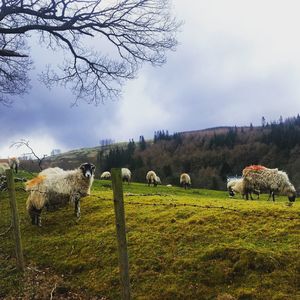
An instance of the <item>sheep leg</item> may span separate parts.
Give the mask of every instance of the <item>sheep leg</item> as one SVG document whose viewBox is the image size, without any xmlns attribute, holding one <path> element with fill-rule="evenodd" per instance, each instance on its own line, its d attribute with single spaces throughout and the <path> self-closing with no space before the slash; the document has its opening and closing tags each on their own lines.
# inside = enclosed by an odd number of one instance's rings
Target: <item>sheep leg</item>
<svg viewBox="0 0 300 300">
<path fill-rule="evenodd" d="M 81 213 L 80 208 L 80 197 L 79 195 L 75 195 L 74 199 L 75 201 L 75 214 L 77 217 L 78 218 L 79 218 Z"/>
<path fill-rule="evenodd" d="M 41 211 L 42 211 L 41 209 L 37 209 L 33 207 L 32 207 L 29 213 L 31 218 L 31 221 L 32 225 L 36 225 L 41 227 L 42 223 L 41 225 Z"/>
<path fill-rule="evenodd" d="M 268 198 L 268 202 L 269 201 L 272 195 L 272 191 L 270 190 Z"/>
</svg>

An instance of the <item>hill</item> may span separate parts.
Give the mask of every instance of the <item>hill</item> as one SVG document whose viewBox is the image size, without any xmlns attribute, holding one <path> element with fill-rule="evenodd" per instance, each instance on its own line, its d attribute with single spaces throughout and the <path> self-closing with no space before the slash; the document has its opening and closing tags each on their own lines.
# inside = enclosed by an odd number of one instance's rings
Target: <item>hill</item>
<svg viewBox="0 0 300 300">
<path fill-rule="evenodd" d="M 86 161 L 96 164 L 98 177 L 102 171 L 109 170 L 113 167 L 127 167 L 133 172 L 133 180 L 139 182 L 145 182 L 145 176 L 148 170 L 155 170 L 164 184 L 178 185 L 180 173 L 185 172 L 190 174 L 193 186 L 197 187 L 220 190 L 225 190 L 227 176 L 241 175 L 243 168 L 248 165 L 259 164 L 272 168 L 278 168 L 287 172 L 296 189 L 300 191 L 300 144 L 300 116 L 288 119 L 284 122 L 267 124 L 261 127 L 219 127 L 193 131 L 170 134 L 166 131 L 155 131 L 153 140 L 147 141 L 141 136 L 138 142 L 131 140 L 127 143 L 114 144 L 107 146 L 75 150 L 44 160 L 44 167 L 51 166 L 59 166 L 65 168 L 73 168 Z M 24 167 L 34 169 L 34 163 L 24 162 Z"/>
<path fill-rule="evenodd" d="M 124 186 L 132 299 L 204 299 L 232 300 L 255 299 L 284 299 L 295 300 L 300 298 L 299 287 L 300 256 L 299 251 L 300 235 L 299 202 L 291 206 L 286 206 L 286 199 L 280 197 L 276 203 L 266 201 L 266 194 L 256 201 L 229 199 L 227 193 L 202 189 L 191 189 L 186 191 L 175 187 L 169 188 L 162 186 L 155 188 L 137 183 Z M 0 299 L 119 299 L 119 286 L 117 248 L 115 235 L 114 214 L 110 181 L 102 181 L 96 180 L 93 186 L 92 195 L 82 200 L 82 217 L 78 221 L 73 215 L 73 209 L 71 205 L 52 212 L 43 211 L 43 227 L 39 228 L 31 225 L 25 211 L 26 193 L 18 188 L 17 195 L 26 267 L 24 276 L 15 270 L 14 248 L 9 236 L 2 234 L 9 224 L 9 211 L 7 195 L 4 191 L 0 195 Z"/>
</svg>

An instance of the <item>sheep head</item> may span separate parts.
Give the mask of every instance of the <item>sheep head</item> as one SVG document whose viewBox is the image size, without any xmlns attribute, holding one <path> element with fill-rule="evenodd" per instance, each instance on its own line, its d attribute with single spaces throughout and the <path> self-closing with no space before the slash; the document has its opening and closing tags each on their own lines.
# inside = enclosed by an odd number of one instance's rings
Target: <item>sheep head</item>
<svg viewBox="0 0 300 300">
<path fill-rule="evenodd" d="M 84 177 L 89 179 L 90 178 L 94 175 L 95 171 L 95 166 L 93 164 L 89 163 L 84 163 L 80 165 L 79 169 L 81 170 Z"/>
</svg>

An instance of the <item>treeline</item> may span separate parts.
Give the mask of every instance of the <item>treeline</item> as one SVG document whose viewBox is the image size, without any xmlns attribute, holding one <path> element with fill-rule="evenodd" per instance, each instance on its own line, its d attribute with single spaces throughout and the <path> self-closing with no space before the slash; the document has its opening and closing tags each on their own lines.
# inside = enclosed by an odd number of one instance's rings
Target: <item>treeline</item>
<svg viewBox="0 0 300 300">
<path fill-rule="evenodd" d="M 227 176 L 241 175 L 242 169 L 246 166 L 252 164 L 261 164 L 271 168 L 277 168 L 287 171 L 291 180 L 295 185 L 300 190 L 300 147 L 300 116 L 269 123 L 262 122 L 262 126 L 235 127 L 225 128 L 221 130 L 200 131 L 192 133 L 178 133 L 170 134 L 165 130 L 155 131 L 153 140 L 147 142 L 142 135 L 137 142 L 131 139 L 125 147 L 113 147 L 108 151 L 99 151 L 97 158 L 97 165 L 101 172 L 116 167 L 129 167 L 133 174 L 133 181 L 145 182 L 146 172 L 151 169 L 155 170 L 164 184 L 179 184 L 179 174 L 186 171 L 191 175 L 193 186 L 215 189 L 225 189 Z"/>
</svg>

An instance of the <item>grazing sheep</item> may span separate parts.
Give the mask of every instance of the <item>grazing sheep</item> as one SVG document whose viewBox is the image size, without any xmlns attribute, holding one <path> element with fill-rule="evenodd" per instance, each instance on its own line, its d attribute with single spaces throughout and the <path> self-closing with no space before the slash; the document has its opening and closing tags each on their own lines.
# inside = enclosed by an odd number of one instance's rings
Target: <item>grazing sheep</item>
<svg viewBox="0 0 300 300">
<path fill-rule="evenodd" d="M 242 177 L 238 178 L 239 177 L 235 177 L 233 178 L 228 178 L 227 183 L 227 189 L 229 193 L 230 197 L 232 197 L 237 193 L 241 194 L 243 199 L 247 193 L 244 181 Z M 254 189 L 252 191 L 248 190 L 248 192 L 250 195 L 251 200 L 253 200 L 252 193 L 257 195 L 258 196 L 257 199 L 259 199 L 260 190 Z"/>
<path fill-rule="evenodd" d="M 131 171 L 127 168 L 122 168 L 121 171 L 122 179 L 123 181 L 127 181 L 128 185 L 130 183 L 131 179 Z"/>
<path fill-rule="evenodd" d="M 66 171 L 59 168 L 49 168 L 44 170 L 36 177 L 26 182 L 26 191 L 31 191 L 26 203 L 27 210 L 31 218 L 33 225 L 41 226 L 41 213 L 44 206 L 53 203 L 59 203 L 63 204 L 70 201 L 75 203 L 75 214 L 80 218 L 80 198 L 89 195 L 94 178 L 95 166 L 89 163 L 80 164 L 80 167 L 74 170 L 68 170 Z"/>
<path fill-rule="evenodd" d="M 259 166 L 253 165 L 255 166 L 250 166 L 246 167 L 243 171 L 243 175 L 246 189 L 249 190 L 254 189 L 266 190 L 270 192 L 269 199 L 272 195 L 273 201 L 275 201 L 275 194 L 279 194 L 287 196 L 290 202 L 294 202 L 296 197 L 296 191 L 294 187 L 289 180 L 288 175 L 284 172 L 277 169 L 270 169 L 263 166 Z M 246 196 L 248 200 L 248 192 Z"/>
<path fill-rule="evenodd" d="M 156 176 L 156 178 L 157 184 L 161 184 L 161 180 L 159 176 Z"/>
<path fill-rule="evenodd" d="M 152 183 L 154 185 L 152 186 L 157 186 L 158 183 L 161 183 L 160 179 L 153 170 L 149 171 L 148 171 L 146 175 L 146 180 L 148 184 L 149 187 Z"/>
<path fill-rule="evenodd" d="M 191 186 L 191 181 L 190 176 L 186 173 L 182 173 L 180 176 L 180 185 L 182 185 L 186 190 L 186 188 Z"/>
<path fill-rule="evenodd" d="M 110 179 L 111 177 L 111 173 L 108 171 L 106 171 L 102 173 L 100 177 L 100 179 Z"/>
<path fill-rule="evenodd" d="M 12 169 L 16 172 L 14 173 L 18 173 L 18 169 L 20 164 L 19 159 L 16 157 L 10 157 L 12 158 L 8 158 L 8 163 L 11 169 Z"/>
<path fill-rule="evenodd" d="M 10 167 L 8 163 L 2 162 L 4 163 L 0 163 L 0 175 L 6 174 L 5 173 L 5 171 L 9 169 L 10 169 Z"/>
<path fill-rule="evenodd" d="M 167 184 L 166 187 L 172 187 L 172 184 Z"/>
</svg>

